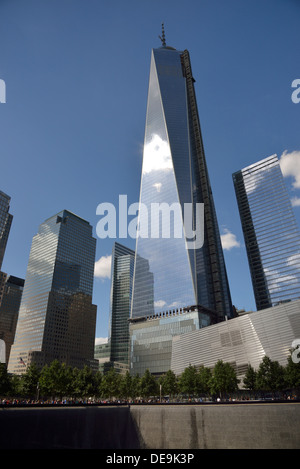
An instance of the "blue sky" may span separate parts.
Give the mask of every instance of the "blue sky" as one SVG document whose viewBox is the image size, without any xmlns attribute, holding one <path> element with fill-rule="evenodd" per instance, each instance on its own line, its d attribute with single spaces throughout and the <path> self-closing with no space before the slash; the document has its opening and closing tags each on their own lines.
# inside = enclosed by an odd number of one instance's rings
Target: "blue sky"
<svg viewBox="0 0 300 469">
<path fill-rule="evenodd" d="M 286 179 L 292 197 L 300 197 L 300 190 L 295 181 L 299 173 L 300 141 L 300 104 L 292 101 L 292 81 L 300 78 L 299 20 L 300 3 L 296 0 L 126 0 L 0 0 L 0 78 L 6 83 L 6 103 L 0 103 L 0 189 L 11 196 L 11 212 L 14 217 L 2 270 L 25 279 L 32 238 L 44 220 L 63 209 L 68 209 L 89 221 L 96 232 L 98 203 L 109 202 L 118 206 L 119 194 L 127 194 L 129 204 L 138 201 L 139 193 L 151 48 L 160 47 L 161 22 L 165 24 L 167 43 L 180 50 L 188 49 L 190 53 L 206 155 L 221 234 L 231 232 L 238 245 L 224 251 L 233 302 L 238 308 L 255 309 L 253 293 L 246 254 L 232 181 L 232 173 L 275 153 L 280 157 L 284 152 L 293 153 L 294 161 Z M 96 338 L 107 337 L 108 327 L 110 278 L 105 276 L 109 263 L 99 262 L 95 279 L 93 302 L 98 305 Z M 115 239 L 97 239 L 96 261 L 110 255 Z M 134 239 L 118 240 L 134 250 Z M 295 213 L 299 223 L 300 206 L 296 205 Z"/>
</svg>

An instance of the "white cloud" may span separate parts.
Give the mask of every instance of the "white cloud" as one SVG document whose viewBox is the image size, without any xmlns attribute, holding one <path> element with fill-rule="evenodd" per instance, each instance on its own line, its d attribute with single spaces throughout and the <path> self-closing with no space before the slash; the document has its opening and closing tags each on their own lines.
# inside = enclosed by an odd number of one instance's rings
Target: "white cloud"
<svg viewBox="0 0 300 469">
<path fill-rule="evenodd" d="M 95 263 L 94 270 L 94 275 L 95 277 L 104 279 L 105 278 L 110 278 L 111 272 L 111 255 L 106 255 L 108 256 L 103 256 Z"/>
<path fill-rule="evenodd" d="M 161 170 L 166 171 L 170 170 L 173 166 L 172 161 L 170 149 L 168 142 L 161 139 L 161 137 L 155 134 L 154 134 L 151 141 L 145 145 L 144 149 L 143 162 L 143 168 L 142 170 L 143 174 L 149 173 L 153 171 Z"/>
<path fill-rule="evenodd" d="M 296 189 L 300 189 L 300 151 L 293 151 L 288 154 L 287 150 L 282 153 L 280 160 L 280 166 L 284 177 L 291 177 L 295 180 L 291 185 Z"/>
<path fill-rule="evenodd" d="M 287 265 L 291 266 L 295 266 L 295 267 L 300 269 L 300 253 L 296 253 L 288 257 L 287 261 Z"/>
<path fill-rule="evenodd" d="M 155 187 L 158 193 L 159 192 L 160 192 L 162 185 L 162 183 L 155 183 L 154 185 L 153 183 L 153 187 Z"/>
<path fill-rule="evenodd" d="M 225 233 L 221 235 L 221 240 L 222 246 L 224 250 L 229 250 L 233 248 L 234 247 L 240 247 L 240 242 L 237 241 L 236 236 L 227 229 L 224 229 Z"/>
<path fill-rule="evenodd" d="M 251 173 L 250 182 L 249 180 L 250 183 L 247 188 L 247 193 L 250 194 L 256 190 L 259 185 L 263 183 L 266 175 L 270 170 L 271 169 L 267 166 L 263 166 L 259 168 L 256 167 L 256 171 Z M 255 164 L 249 166 L 249 168 L 256 166 L 256 162 Z M 278 156 L 275 154 L 271 155 L 270 154 L 270 158 L 272 156 Z"/>
<path fill-rule="evenodd" d="M 298 278 L 293 275 L 281 275 L 280 272 L 274 269 L 264 268 L 264 272 L 266 276 L 270 289 L 274 292 L 276 291 L 280 291 L 282 288 L 286 288 L 287 284 L 292 284 L 295 279 L 297 279 Z"/>
<path fill-rule="evenodd" d="M 291 203 L 293 207 L 300 206 L 300 198 L 296 196 L 295 196 L 291 198 Z"/>
<path fill-rule="evenodd" d="M 154 306 L 157 307 L 161 308 L 165 306 L 166 304 L 167 303 L 163 300 L 159 300 L 154 302 Z"/>
<path fill-rule="evenodd" d="M 96 338 L 95 341 L 95 345 L 97 345 L 104 344 L 108 342 L 108 338 L 98 337 L 100 338 Z"/>
</svg>

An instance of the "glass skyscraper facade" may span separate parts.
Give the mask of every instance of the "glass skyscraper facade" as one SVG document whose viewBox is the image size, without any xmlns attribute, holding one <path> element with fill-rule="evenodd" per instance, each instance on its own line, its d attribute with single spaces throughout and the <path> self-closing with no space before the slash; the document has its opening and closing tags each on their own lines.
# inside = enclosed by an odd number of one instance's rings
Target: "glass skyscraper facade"
<svg viewBox="0 0 300 469">
<path fill-rule="evenodd" d="M 96 306 L 92 304 L 93 281 L 96 240 L 92 235 L 92 227 L 88 222 L 68 211 L 64 210 L 41 224 L 37 234 L 33 238 L 19 315 L 14 344 L 12 346 L 8 369 L 11 373 L 23 373 L 33 360 L 40 368 L 56 359 L 69 365 L 81 368 L 86 364 L 93 366 L 96 319 Z"/>
<path fill-rule="evenodd" d="M 10 351 L 10 349 L 14 336 L 20 301 L 20 295 L 22 294 L 15 283 L 23 280 L 10 276 L 1 270 L 13 217 L 9 212 L 11 197 L 0 190 L 0 336 L 1 344 L 4 344 L 5 352 L 3 358 L 7 364 Z"/>
<path fill-rule="evenodd" d="M 11 198 L 6 194 L 0 190 L 0 269 L 1 269 L 5 252 L 6 247 L 9 234 L 13 217 L 9 212 Z"/>
<path fill-rule="evenodd" d="M 0 339 L 4 340 L 6 347 L 6 358 L 5 363 L 8 363 L 10 352 L 10 350 L 14 340 L 20 305 L 24 284 L 24 279 L 9 275 L 4 274 L 3 289 L 2 295 L 0 292 Z M 1 274 L 0 276 L 0 286 L 1 284 Z"/>
<path fill-rule="evenodd" d="M 288 193 L 280 167 L 279 161 L 276 155 L 272 155 L 233 174 L 233 179 L 241 221 L 248 258 L 257 310 L 260 310 L 284 302 L 300 298 L 300 234 Z"/>
<path fill-rule="evenodd" d="M 140 204 L 135 266 L 131 318 L 135 318 L 154 314 L 167 310 L 186 307 L 190 305 L 201 305 L 217 313 L 219 320 L 232 316 L 232 307 L 223 254 L 204 152 L 194 88 L 194 83 L 188 51 L 178 51 L 163 44 L 161 48 L 152 50 L 149 84 L 140 196 Z M 185 222 L 185 205 L 192 209 L 193 223 L 188 228 L 200 233 L 204 240 L 199 246 L 191 248 L 187 245 L 192 238 Z M 196 204 L 204 205 L 204 219 L 197 220 Z M 207 325 L 210 321 L 209 314 L 199 326 Z"/>
<path fill-rule="evenodd" d="M 171 362 L 173 337 L 200 329 L 217 321 L 217 314 L 202 307 L 193 306 L 191 307 L 174 309 L 150 316 L 130 319 L 130 371 L 132 375 L 143 375 L 146 370 L 156 375 L 160 375 L 165 373 L 171 369 Z"/>
<path fill-rule="evenodd" d="M 94 357 L 98 362 L 98 370 L 102 373 L 106 373 L 111 368 L 110 355 L 110 345 L 107 341 L 106 343 L 100 344 L 96 344 L 95 347 L 94 353 Z"/>
<path fill-rule="evenodd" d="M 113 247 L 112 255 L 111 280 L 110 307 L 109 335 L 110 351 L 110 361 L 129 365 L 129 323 L 132 295 L 132 287 L 135 252 L 132 250 L 116 242 Z"/>
</svg>

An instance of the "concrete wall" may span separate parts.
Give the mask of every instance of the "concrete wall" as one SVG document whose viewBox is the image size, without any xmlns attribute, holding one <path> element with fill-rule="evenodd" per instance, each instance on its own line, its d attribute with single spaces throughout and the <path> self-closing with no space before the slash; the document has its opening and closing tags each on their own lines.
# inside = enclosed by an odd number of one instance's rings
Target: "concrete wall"
<svg viewBox="0 0 300 469">
<path fill-rule="evenodd" d="M 151 405 L 111 407 L 76 407 L 4 408 L 0 409 L 0 449 L 20 449 L 24 448 L 39 449 L 62 449 L 66 448 L 87 449 L 241 449 L 300 449 L 300 403 L 291 403 L 243 404 L 193 405 Z"/>
<path fill-rule="evenodd" d="M 300 448 L 300 404 L 273 404 L 241 404 L 189 406 L 151 407 L 133 407 L 131 413 L 137 425 L 140 435 L 140 441 L 144 443 L 146 448 L 167 449 L 217 449 L 296 448 Z"/>
</svg>

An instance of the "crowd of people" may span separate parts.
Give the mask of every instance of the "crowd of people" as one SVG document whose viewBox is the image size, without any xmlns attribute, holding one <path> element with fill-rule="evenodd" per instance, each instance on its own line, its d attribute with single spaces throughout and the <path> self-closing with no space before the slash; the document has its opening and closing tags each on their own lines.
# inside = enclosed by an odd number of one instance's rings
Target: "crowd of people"
<svg viewBox="0 0 300 469">
<path fill-rule="evenodd" d="M 74 399 L 70 398 L 58 399 L 20 399 L 14 398 L 10 399 L 6 398 L 0 398 L 0 402 L 1 406 L 33 406 L 52 405 L 75 406 L 98 405 L 124 405 L 147 404 L 194 404 L 217 403 L 249 402 L 284 401 L 293 401 L 300 400 L 296 394 L 268 395 L 263 396 L 250 396 L 244 395 L 237 397 L 233 397 L 227 396 L 223 399 L 219 397 L 215 399 L 207 398 L 177 398 L 171 399 L 167 397 L 146 399 L 110 399 L 112 400 L 91 398 L 83 399 Z"/>
</svg>

